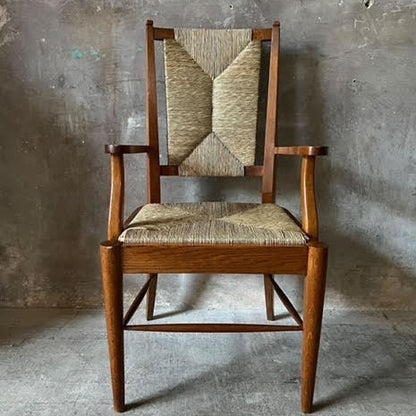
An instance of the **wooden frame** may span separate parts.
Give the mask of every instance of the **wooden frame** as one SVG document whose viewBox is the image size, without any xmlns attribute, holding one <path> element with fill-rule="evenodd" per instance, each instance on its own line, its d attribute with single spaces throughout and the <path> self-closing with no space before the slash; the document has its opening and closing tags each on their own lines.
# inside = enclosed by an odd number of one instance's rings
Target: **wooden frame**
<svg viewBox="0 0 416 416">
<path fill-rule="evenodd" d="M 123 229 L 124 179 L 124 154 L 146 153 L 148 162 L 148 203 L 159 203 L 161 199 L 160 186 L 160 175 L 178 175 L 177 166 L 160 165 L 159 152 L 155 54 L 154 41 L 174 38 L 174 29 L 154 28 L 152 20 L 146 24 L 147 40 L 147 145 L 106 145 L 105 150 L 111 157 L 111 194 L 108 227 L 108 239 L 100 245 L 104 295 L 115 411 L 125 411 L 124 378 L 124 349 L 123 330 L 150 331 L 199 332 L 303 331 L 302 396 L 302 411 L 312 412 L 312 405 L 324 299 L 327 256 L 327 247 L 318 240 L 318 217 L 315 194 L 314 173 L 316 156 L 327 154 L 327 148 L 320 146 L 277 147 L 279 50 L 280 46 L 280 24 L 276 21 L 271 29 L 253 29 L 253 38 L 262 41 L 271 41 L 271 50 L 266 125 L 264 162 L 263 166 L 250 166 L 245 169 L 246 176 L 262 176 L 262 203 L 275 203 L 275 179 L 276 157 L 281 155 L 298 156 L 302 158 L 301 188 L 302 212 L 302 228 L 310 237 L 308 244 L 295 246 L 229 245 L 210 244 L 202 245 L 126 245 L 117 241 Z M 264 274 L 266 313 L 268 320 L 274 320 L 273 298 L 276 293 L 295 321 L 296 325 L 214 324 L 207 323 L 195 324 L 130 325 L 129 321 L 145 297 L 147 297 L 147 320 L 153 319 L 158 273 L 233 273 Z M 305 274 L 303 320 L 273 278 L 273 274 Z M 139 292 L 127 312 L 123 316 L 123 273 L 148 273 L 148 280 Z M 255 256 L 256 262 L 250 260 Z"/>
</svg>

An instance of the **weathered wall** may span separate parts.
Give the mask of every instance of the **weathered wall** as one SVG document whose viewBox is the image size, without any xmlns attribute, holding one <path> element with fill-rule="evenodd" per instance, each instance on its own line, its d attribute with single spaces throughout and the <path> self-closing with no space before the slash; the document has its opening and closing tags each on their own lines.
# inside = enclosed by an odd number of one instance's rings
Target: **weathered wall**
<svg viewBox="0 0 416 416">
<path fill-rule="evenodd" d="M 151 17 L 158 26 L 266 27 L 279 18 L 282 23 L 280 144 L 325 144 L 331 148 L 331 157 L 319 161 L 318 177 L 322 230 L 322 239 L 330 244 L 327 306 L 338 308 L 415 308 L 416 246 L 416 165 L 415 161 L 416 87 L 416 2 L 378 0 L 368 11 L 359 0 L 261 1 L 206 1 L 72 0 L 0 0 L 0 113 L 1 205 L 0 209 L 1 261 L 1 305 L 23 306 L 93 306 L 102 303 L 97 243 L 105 237 L 109 184 L 109 160 L 103 153 L 103 144 L 109 142 L 144 143 L 144 22 Z M 238 304 L 253 306 L 263 301 L 260 279 L 245 278 L 246 287 L 238 286 L 235 278 L 200 277 L 187 280 L 180 276 L 175 279 L 162 279 L 159 302 L 175 301 L 183 307 Z M 239 179 L 216 180 L 166 179 L 163 189 L 165 200 L 229 199 L 254 201 L 258 199 L 259 181 L 253 178 L 246 183 Z M 281 203 L 299 213 L 298 185 L 299 162 L 283 159 L 279 163 L 279 195 Z M 131 191 L 128 207 L 145 202 L 144 160 L 133 155 L 128 161 L 128 186 Z M 300 279 L 291 278 L 284 281 L 291 294 L 300 286 Z M 169 281 L 174 285 L 174 290 L 167 291 Z"/>
</svg>

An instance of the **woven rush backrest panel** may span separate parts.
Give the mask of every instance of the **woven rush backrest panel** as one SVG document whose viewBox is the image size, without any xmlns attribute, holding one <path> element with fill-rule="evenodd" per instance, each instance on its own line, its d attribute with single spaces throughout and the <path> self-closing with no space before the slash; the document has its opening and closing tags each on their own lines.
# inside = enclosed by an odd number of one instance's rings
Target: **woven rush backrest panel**
<svg viewBox="0 0 416 416">
<path fill-rule="evenodd" d="M 244 166 L 254 165 L 255 155 L 261 46 L 259 41 L 252 40 L 252 29 L 175 29 L 175 38 L 164 40 L 167 111 L 168 133 L 168 160 L 170 165 L 177 165 L 179 174 L 185 176 L 244 176 Z"/>
</svg>

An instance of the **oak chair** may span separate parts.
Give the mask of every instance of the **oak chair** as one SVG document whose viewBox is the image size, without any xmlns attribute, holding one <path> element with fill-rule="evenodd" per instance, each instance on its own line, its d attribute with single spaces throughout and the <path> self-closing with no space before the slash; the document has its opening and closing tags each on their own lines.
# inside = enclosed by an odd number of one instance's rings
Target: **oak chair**
<svg viewBox="0 0 416 416">
<path fill-rule="evenodd" d="M 116 411 L 125 411 L 123 331 L 220 332 L 303 331 L 303 351 L 301 404 L 303 412 L 311 412 L 315 380 L 324 298 L 327 260 L 327 247 L 318 239 L 318 217 L 315 196 L 314 173 L 316 156 L 327 154 L 327 147 L 318 146 L 278 147 L 277 142 L 280 25 L 276 21 L 271 29 L 236 29 L 230 30 L 157 28 L 147 21 L 147 145 L 105 145 L 105 152 L 111 154 L 111 195 L 108 226 L 108 239 L 100 247 L 114 405 Z M 261 274 L 264 279 L 266 314 L 268 320 L 274 320 L 273 296 L 275 292 L 294 319 L 297 325 L 210 323 L 157 324 L 133 325 L 128 323 L 142 301 L 147 295 L 147 320 L 153 320 L 158 273 L 222 273 Z M 160 179 L 161 175 L 206 176 L 258 176 L 262 178 L 262 198 L 260 204 L 245 204 L 210 202 L 179 204 L 161 204 Z M 301 185 L 302 219 L 301 224 L 285 210 L 275 204 L 275 172 L 277 156 L 298 156 L 302 158 Z M 123 217 L 124 185 L 123 154 L 147 153 L 148 188 L 147 204 L 134 212 L 125 223 Z M 261 41 L 271 41 L 264 154 L 263 165 L 255 165 L 255 152 Z M 160 164 L 159 150 L 155 52 L 155 41 L 164 41 L 168 131 L 168 165 Z M 305 275 L 303 319 L 274 279 L 273 274 Z M 148 274 L 148 279 L 127 311 L 123 311 L 123 273 Z"/>
</svg>

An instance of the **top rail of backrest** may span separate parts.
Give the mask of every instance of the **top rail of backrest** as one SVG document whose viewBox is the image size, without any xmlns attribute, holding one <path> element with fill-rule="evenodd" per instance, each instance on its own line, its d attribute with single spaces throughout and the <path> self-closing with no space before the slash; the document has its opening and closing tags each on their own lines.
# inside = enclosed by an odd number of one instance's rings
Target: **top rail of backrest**
<svg viewBox="0 0 416 416">
<path fill-rule="evenodd" d="M 154 27 L 154 40 L 161 41 L 168 39 L 174 39 L 175 34 L 173 28 L 162 28 Z M 271 41 L 272 29 L 253 29 L 253 40 L 264 41 Z"/>
</svg>

